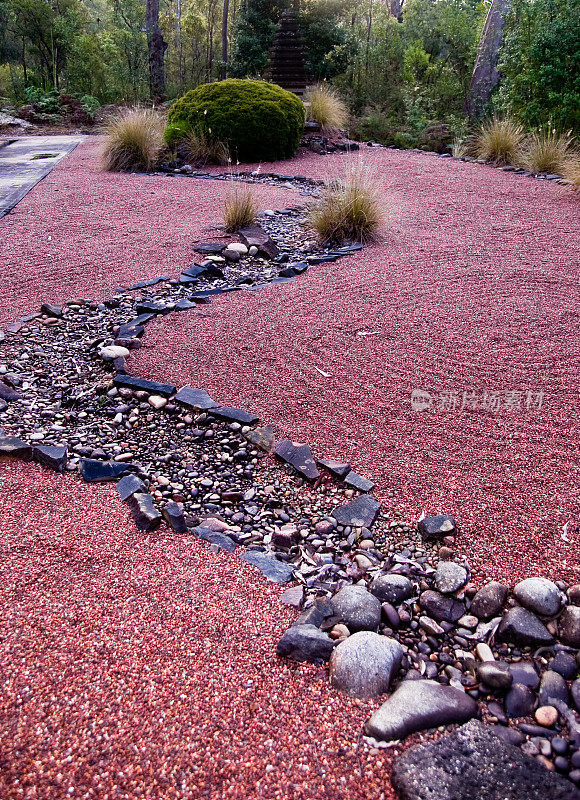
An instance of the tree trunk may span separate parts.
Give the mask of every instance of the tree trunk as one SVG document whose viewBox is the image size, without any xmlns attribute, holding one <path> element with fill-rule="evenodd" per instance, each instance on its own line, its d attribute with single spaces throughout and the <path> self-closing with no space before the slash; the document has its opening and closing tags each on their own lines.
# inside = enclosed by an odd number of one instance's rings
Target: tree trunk
<svg viewBox="0 0 580 800">
<path fill-rule="evenodd" d="M 511 0 L 492 0 L 486 19 L 480 40 L 469 90 L 464 108 L 471 119 L 480 118 L 485 112 L 493 90 L 498 84 L 500 77 L 497 67 L 499 51 L 502 43 L 505 18 L 511 7 Z"/>
<path fill-rule="evenodd" d="M 228 50 L 228 26 L 229 4 L 229 0 L 223 0 L 222 27 L 222 61 L 221 74 L 220 76 L 222 80 L 226 78 L 227 72 Z"/>
<path fill-rule="evenodd" d="M 390 0 L 390 13 L 398 22 L 402 23 L 403 19 L 402 8 L 403 3 L 402 0 Z"/>
<path fill-rule="evenodd" d="M 165 86 L 164 55 L 167 45 L 159 28 L 159 0 L 147 0 L 147 14 L 146 25 L 149 61 L 149 74 L 150 96 L 152 101 L 156 103 L 164 102 L 165 96 Z"/>
</svg>

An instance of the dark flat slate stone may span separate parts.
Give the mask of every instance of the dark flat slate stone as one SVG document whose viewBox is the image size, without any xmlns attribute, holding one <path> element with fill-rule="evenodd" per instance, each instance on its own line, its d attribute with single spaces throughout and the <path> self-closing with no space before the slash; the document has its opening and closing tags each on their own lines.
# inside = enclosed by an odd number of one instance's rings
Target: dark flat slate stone
<svg viewBox="0 0 580 800">
<path fill-rule="evenodd" d="M 198 278 L 205 274 L 207 270 L 207 266 L 203 266 L 198 264 L 194 264 L 182 271 L 181 275 L 186 276 L 192 278 Z"/>
<path fill-rule="evenodd" d="M 370 528 L 374 523 L 378 515 L 381 503 L 369 494 L 362 494 L 346 505 L 338 507 L 332 512 L 332 516 L 336 519 L 338 523 L 346 526 L 365 527 Z"/>
<path fill-rule="evenodd" d="M 177 393 L 173 399 L 186 406 L 196 409 L 203 410 L 207 410 L 215 408 L 219 406 L 209 395 L 205 390 L 184 386 Z"/>
<path fill-rule="evenodd" d="M 0 457 L 5 456 L 16 458 L 26 461 L 32 460 L 33 456 L 33 448 L 25 442 L 17 437 L 7 436 L 0 436 Z"/>
<path fill-rule="evenodd" d="M 215 544 L 226 552 L 231 553 L 236 549 L 236 544 L 231 537 L 228 536 L 224 533 L 212 531 L 212 530 L 203 526 L 199 526 L 192 529 L 192 533 L 197 536 L 210 543 Z"/>
<path fill-rule="evenodd" d="M 167 502 L 162 511 L 162 515 L 175 534 L 183 534 L 188 532 L 188 529 L 185 520 L 183 507 L 174 501 Z"/>
<path fill-rule="evenodd" d="M 332 459 L 318 459 L 317 463 L 328 471 L 337 478 L 342 479 L 351 472 L 351 464 L 339 462 Z"/>
<path fill-rule="evenodd" d="M 310 481 L 316 480 L 320 474 L 315 462 L 312 452 L 309 446 L 302 444 L 294 443 L 287 439 L 277 443 L 274 449 L 274 454 L 283 461 L 293 467 L 297 472 Z"/>
<path fill-rule="evenodd" d="M 186 298 L 182 298 L 177 302 L 175 306 L 175 310 L 178 311 L 188 310 L 195 307 L 196 305 L 195 303 Z"/>
<path fill-rule="evenodd" d="M 224 421 L 231 422 L 237 422 L 244 425 L 253 425 L 259 422 L 259 418 L 255 415 L 244 410 L 231 407 L 221 406 L 209 409 L 209 414 L 212 416 Z"/>
<path fill-rule="evenodd" d="M 200 254 L 205 255 L 219 255 L 224 250 L 226 246 L 226 242 L 202 242 L 204 243 L 199 243 L 194 246 L 194 251 Z"/>
<path fill-rule="evenodd" d="M 46 315 L 51 317 L 58 318 L 62 318 L 63 311 L 62 306 L 53 304 L 41 304 L 41 312 Z"/>
<path fill-rule="evenodd" d="M 171 311 L 163 303 L 148 301 L 139 301 L 136 305 L 136 310 L 138 314 L 150 314 L 156 315 L 163 314 L 161 315 L 167 314 Z"/>
<path fill-rule="evenodd" d="M 308 256 L 308 261 L 310 265 L 315 265 L 325 263 L 331 263 L 337 261 L 340 256 L 335 254 L 328 254 L 326 255 L 312 256 Z"/>
<path fill-rule="evenodd" d="M 432 517 L 426 517 L 418 523 L 418 531 L 424 539 L 437 538 L 442 538 L 449 535 L 454 536 L 456 532 L 456 524 L 454 518 L 448 515 L 437 515 Z"/>
<path fill-rule="evenodd" d="M 567 780 L 555 772 L 550 772 L 536 759 L 523 753 L 520 749 L 502 740 L 477 720 L 472 720 L 455 732 L 445 736 L 437 741 L 413 746 L 395 760 L 392 777 L 392 782 L 401 800 L 502 800 L 538 800 L 542 798 L 553 800 L 580 800 L 580 792 Z"/>
<path fill-rule="evenodd" d="M 139 289 L 153 286 L 161 282 L 169 281 L 171 277 L 164 275 L 148 280 L 140 281 L 129 288 L 128 291 L 138 290 Z"/>
<path fill-rule="evenodd" d="M 141 493 L 146 493 L 145 483 L 134 474 L 130 474 L 121 478 L 121 479 L 117 484 L 116 488 L 121 500 L 125 501 L 134 494 L 138 492 Z"/>
<path fill-rule="evenodd" d="M 130 509 L 136 525 L 139 530 L 149 532 L 157 528 L 161 524 L 162 517 L 160 513 L 154 505 L 153 498 L 150 494 L 138 492 L 127 498 L 127 504 Z"/>
<path fill-rule="evenodd" d="M 280 584 L 286 583 L 292 579 L 293 575 L 293 570 L 289 565 L 262 551 L 248 551 L 239 556 L 242 560 L 258 568 L 266 578 L 275 583 Z"/>
<path fill-rule="evenodd" d="M 134 465 L 125 463 L 109 461 L 102 461 L 95 459 L 85 459 L 81 459 L 80 469 L 81 475 L 86 482 L 103 482 L 115 480 L 124 474 L 135 469 Z"/>
<path fill-rule="evenodd" d="M 344 482 L 349 486 L 363 492 L 370 492 L 374 487 L 374 483 L 366 478 L 351 470 L 344 479 Z"/>
<path fill-rule="evenodd" d="M 113 381 L 115 385 L 132 389 L 145 391 L 154 394 L 168 397 L 174 394 L 176 390 L 175 386 L 168 384 L 164 384 L 127 375 L 116 375 Z"/>
<path fill-rule="evenodd" d="M 66 465 L 68 452 L 66 446 L 56 446 L 36 445 L 33 449 L 33 454 L 34 460 L 41 464 L 41 465 L 62 473 Z"/>
</svg>

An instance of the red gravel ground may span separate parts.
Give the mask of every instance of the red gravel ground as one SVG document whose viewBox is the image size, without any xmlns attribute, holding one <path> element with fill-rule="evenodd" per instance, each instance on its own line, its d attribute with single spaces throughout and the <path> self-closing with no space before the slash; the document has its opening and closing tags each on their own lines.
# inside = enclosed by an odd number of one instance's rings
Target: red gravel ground
<svg viewBox="0 0 580 800">
<path fill-rule="evenodd" d="M 577 419 L 579 222 L 577 202 L 567 190 L 481 167 L 391 151 L 364 153 L 382 186 L 391 221 L 384 242 L 336 265 L 320 265 L 290 284 L 221 298 L 199 311 L 168 318 L 149 331 L 134 367 L 140 374 L 204 386 L 220 400 L 257 410 L 280 434 L 311 443 L 318 454 L 345 458 L 378 482 L 378 496 L 410 516 L 441 510 L 455 512 L 463 528 L 460 543 L 481 575 L 509 580 L 531 573 L 578 579 L 578 424 Z M 296 798 L 390 798 L 387 755 L 356 754 L 357 732 L 372 708 L 332 693 L 316 668 L 289 666 L 273 657 L 276 639 L 293 615 L 277 604 L 278 591 L 234 557 L 212 555 L 197 541 L 137 534 L 111 487 L 89 487 L 30 465 L 0 464 L 2 515 L 0 797 L 5 798 Z M 225 185 L 180 179 L 106 175 L 95 170 L 97 142 L 91 139 L 60 165 L 1 223 L 2 326 L 48 301 L 108 296 L 117 285 L 178 270 L 192 261 L 191 245 L 207 224 L 217 222 Z M 411 389 L 545 391 L 541 410 L 411 412 Z M 345 158 L 307 156 L 279 170 L 319 176 L 339 170 Z M 260 188 L 259 203 L 275 208 L 295 203 L 296 194 L 281 188 Z M 570 544 L 560 537 L 566 522 Z"/>
<path fill-rule="evenodd" d="M 386 776 L 391 753 L 372 754 L 357 745 L 361 725 L 378 704 L 355 702 L 327 688 L 320 668 L 284 663 L 273 655 L 277 640 L 294 615 L 276 601 L 280 591 L 234 556 L 211 554 L 205 545 L 191 538 L 137 533 L 124 506 L 109 487 L 80 487 L 76 480 L 45 472 L 35 465 L 13 465 L 0 463 L 0 501 L 3 507 L 0 578 L 3 613 L 0 624 L 0 795 L 3 799 L 50 800 L 217 799 L 314 800 L 394 798 Z"/>
</svg>

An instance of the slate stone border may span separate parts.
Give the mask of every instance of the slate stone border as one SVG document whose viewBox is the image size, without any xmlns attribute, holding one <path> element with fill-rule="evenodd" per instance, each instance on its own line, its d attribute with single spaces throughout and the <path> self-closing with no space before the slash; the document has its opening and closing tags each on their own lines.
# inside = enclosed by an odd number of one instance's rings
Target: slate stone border
<svg viewBox="0 0 580 800">
<path fill-rule="evenodd" d="M 512 588 L 493 582 L 477 591 L 469 581 L 469 565 L 453 560 L 457 521 L 443 513 L 421 520 L 415 529 L 381 508 L 371 493 L 372 483 L 338 460 L 316 458 L 308 445 L 285 440 L 275 443 L 272 427 L 257 427 L 260 419 L 250 411 L 225 406 L 198 387 L 178 387 L 129 375 L 127 360 L 132 349 L 139 348 L 147 324 L 156 317 L 210 302 L 213 295 L 288 280 L 317 262 L 334 261 L 360 249 L 360 244 L 324 251 L 285 243 L 284 230 L 293 240 L 303 218 L 303 208 L 264 213 L 260 230 L 248 231 L 233 250 L 230 238 L 195 245 L 202 258 L 174 279 L 163 276 L 133 284 L 102 304 L 78 299 L 64 306 L 46 305 L 12 325 L 0 337 L 5 362 L 0 369 L 0 456 L 35 461 L 56 471 L 78 471 L 86 482 L 116 481 L 119 497 L 127 504 L 139 529 L 151 533 L 165 522 L 176 535 L 192 534 L 207 542 L 213 551 L 245 548 L 241 557 L 275 583 L 298 582 L 282 594 L 281 601 L 302 611 L 278 645 L 279 655 L 300 661 L 330 662 L 331 680 L 348 693 L 369 695 L 369 685 L 396 688 L 364 727 L 370 741 L 380 746 L 410 733 L 479 716 L 502 738 L 542 765 L 580 784 L 580 679 L 580 587 L 533 577 Z M 377 681 L 376 646 L 392 639 L 396 660 Z M 261 460 L 271 452 L 286 471 Z"/>
</svg>

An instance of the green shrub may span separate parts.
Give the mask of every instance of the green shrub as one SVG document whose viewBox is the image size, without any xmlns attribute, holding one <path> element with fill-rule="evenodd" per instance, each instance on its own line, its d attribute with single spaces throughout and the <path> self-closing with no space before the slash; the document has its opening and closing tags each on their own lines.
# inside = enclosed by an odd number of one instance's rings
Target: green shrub
<svg viewBox="0 0 580 800">
<path fill-rule="evenodd" d="M 166 125 L 164 133 L 164 141 L 169 148 L 173 150 L 188 136 L 190 129 L 187 123 L 183 121 L 174 121 L 176 122 L 171 122 Z"/>
<path fill-rule="evenodd" d="M 226 80 L 199 86 L 175 102 L 168 112 L 169 124 L 183 123 L 189 131 L 226 145 L 234 158 L 240 161 L 269 161 L 291 157 L 298 147 L 304 127 L 305 114 L 303 104 L 298 97 L 278 86 L 261 81 L 234 79 Z"/>
<path fill-rule="evenodd" d="M 231 162 L 228 147 L 221 142 L 209 139 L 202 134 L 201 135 L 194 132 L 190 132 L 183 141 L 182 147 L 189 161 L 203 167 L 207 164 L 215 164 L 224 166 Z"/>
</svg>

